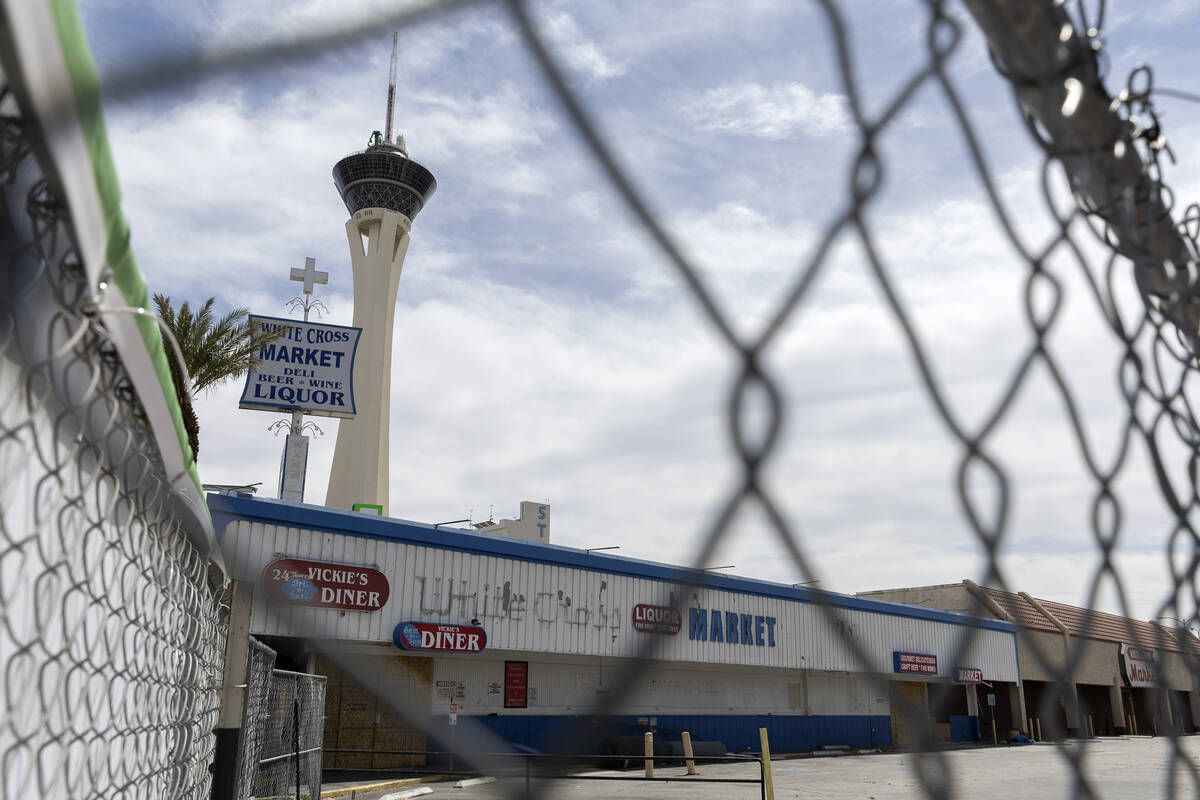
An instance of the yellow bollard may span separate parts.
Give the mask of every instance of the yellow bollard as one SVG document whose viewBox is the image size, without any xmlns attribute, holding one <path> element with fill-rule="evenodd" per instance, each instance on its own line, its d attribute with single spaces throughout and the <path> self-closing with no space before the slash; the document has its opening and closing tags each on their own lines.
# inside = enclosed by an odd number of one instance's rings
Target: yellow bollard
<svg viewBox="0 0 1200 800">
<path fill-rule="evenodd" d="M 644 735 L 645 776 L 645 777 L 650 778 L 654 777 L 653 754 L 653 733 L 648 731 Z"/>
<path fill-rule="evenodd" d="M 993 742 L 994 746 L 998 746 L 998 739 L 996 723 L 994 717 L 991 721 L 991 724 L 993 736 Z"/>
<path fill-rule="evenodd" d="M 1037 729 L 1037 741 L 1044 741 L 1042 734 L 1042 731 L 1040 723 L 1040 718 L 1035 718 Z"/>
<path fill-rule="evenodd" d="M 1094 725 L 1093 716 L 1089 714 L 1088 717 L 1088 732 L 1089 738 L 1095 738 Z"/>
<path fill-rule="evenodd" d="M 1034 726 L 1034 718 L 1029 716 L 1028 721 L 1028 734 L 1029 738 L 1036 740 L 1036 736 Z"/>
<path fill-rule="evenodd" d="M 760 737 L 762 761 L 762 776 L 764 783 L 765 800 L 774 800 L 773 779 L 770 761 L 770 754 L 767 730 L 766 728 L 759 728 Z"/>
<path fill-rule="evenodd" d="M 682 739 L 682 744 L 685 757 L 685 763 L 688 775 L 696 775 L 696 771 L 690 732 L 684 730 L 681 735 Z"/>
</svg>

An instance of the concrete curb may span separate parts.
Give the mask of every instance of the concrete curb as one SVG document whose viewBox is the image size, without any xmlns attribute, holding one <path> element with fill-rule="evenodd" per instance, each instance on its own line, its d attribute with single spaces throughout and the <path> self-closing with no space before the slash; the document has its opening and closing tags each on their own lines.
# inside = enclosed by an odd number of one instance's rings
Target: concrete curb
<svg viewBox="0 0 1200 800">
<path fill-rule="evenodd" d="M 368 783 L 336 789 L 322 791 L 320 796 L 321 800 L 328 800 L 328 798 L 348 798 L 357 792 L 370 792 L 419 785 L 423 783 L 440 781 L 446 778 L 441 775 L 434 775 L 403 779 L 398 779 L 373 783 Z"/>
<path fill-rule="evenodd" d="M 407 789 L 396 793 L 392 793 L 384 796 L 379 800 L 409 800 L 426 794 L 430 794 L 434 791 L 426 786 L 422 786 L 415 788 Z"/>
</svg>

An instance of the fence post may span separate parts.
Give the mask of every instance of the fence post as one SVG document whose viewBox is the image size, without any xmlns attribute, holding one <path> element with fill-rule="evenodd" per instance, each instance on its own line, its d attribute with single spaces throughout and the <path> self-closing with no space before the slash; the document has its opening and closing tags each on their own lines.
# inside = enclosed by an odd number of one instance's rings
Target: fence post
<svg viewBox="0 0 1200 800">
<path fill-rule="evenodd" d="M 647 731 L 644 736 L 645 777 L 650 778 L 654 777 L 653 754 L 653 732 Z"/>
<path fill-rule="evenodd" d="M 774 800 L 773 779 L 770 761 L 770 753 L 767 729 L 765 727 L 759 729 L 761 747 L 762 765 L 765 797 L 769 800 Z"/>
<path fill-rule="evenodd" d="M 301 689 L 299 677 L 295 678 L 295 696 L 293 706 L 294 715 L 293 722 L 293 741 L 295 764 L 295 776 L 296 796 L 297 800 L 300 799 L 300 707 L 300 695 Z"/>
<path fill-rule="evenodd" d="M 681 735 L 686 767 L 688 775 L 696 775 L 696 770 L 690 732 L 684 730 Z"/>
</svg>

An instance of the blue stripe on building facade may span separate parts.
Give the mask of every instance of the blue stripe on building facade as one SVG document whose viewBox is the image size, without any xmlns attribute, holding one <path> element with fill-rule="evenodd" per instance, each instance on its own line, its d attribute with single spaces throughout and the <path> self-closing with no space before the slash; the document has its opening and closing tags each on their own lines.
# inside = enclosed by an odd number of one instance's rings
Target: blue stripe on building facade
<svg viewBox="0 0 1200 800">
<path fill-rule="evenodd" d="M 762 748 L 758 729 L 766 727 L 772 752 L 798 752 L 814 750 L 827 745 L 882 748 L 891 746 L 890 716 L 830 715 L 808 716 L 778 715 L 660 715 L 654 729 L 658 738 L 668 741 L 679 741 L 681 731 L 689 731 L 694 741 L 719 741 L 732 753 L 747 751 L 757 752 Z M 572 715 L 515 715 L 511 716 L 474 716 L 470 719 L 509 743 L 547 753 L 561 752 L 566 743 L 575 754 L 600 755 L 607 736 L 640 735 L 648 729 L 638 725 L 638 716 L 593 717 Z M 429 719 L 430 732 L 440 740 L 437 746 L 449 748 L 454 735 L 444 714 Z"/>
</svg>

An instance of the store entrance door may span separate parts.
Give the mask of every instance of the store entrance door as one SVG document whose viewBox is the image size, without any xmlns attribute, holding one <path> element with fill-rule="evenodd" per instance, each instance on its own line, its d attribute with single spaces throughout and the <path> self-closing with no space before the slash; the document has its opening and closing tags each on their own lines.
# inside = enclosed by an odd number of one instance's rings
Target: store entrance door
<svg viewBox="0 0 1200 800">
<path fill-rule="evenodd" d="M 909 747 L 916 743 L 922 729 L 928 729 L 930 722 L 926 700 L 925 684 L 919 682 L 891 681 L 890 688 L 892 741 L 893 747 Z"/>
</svg>

